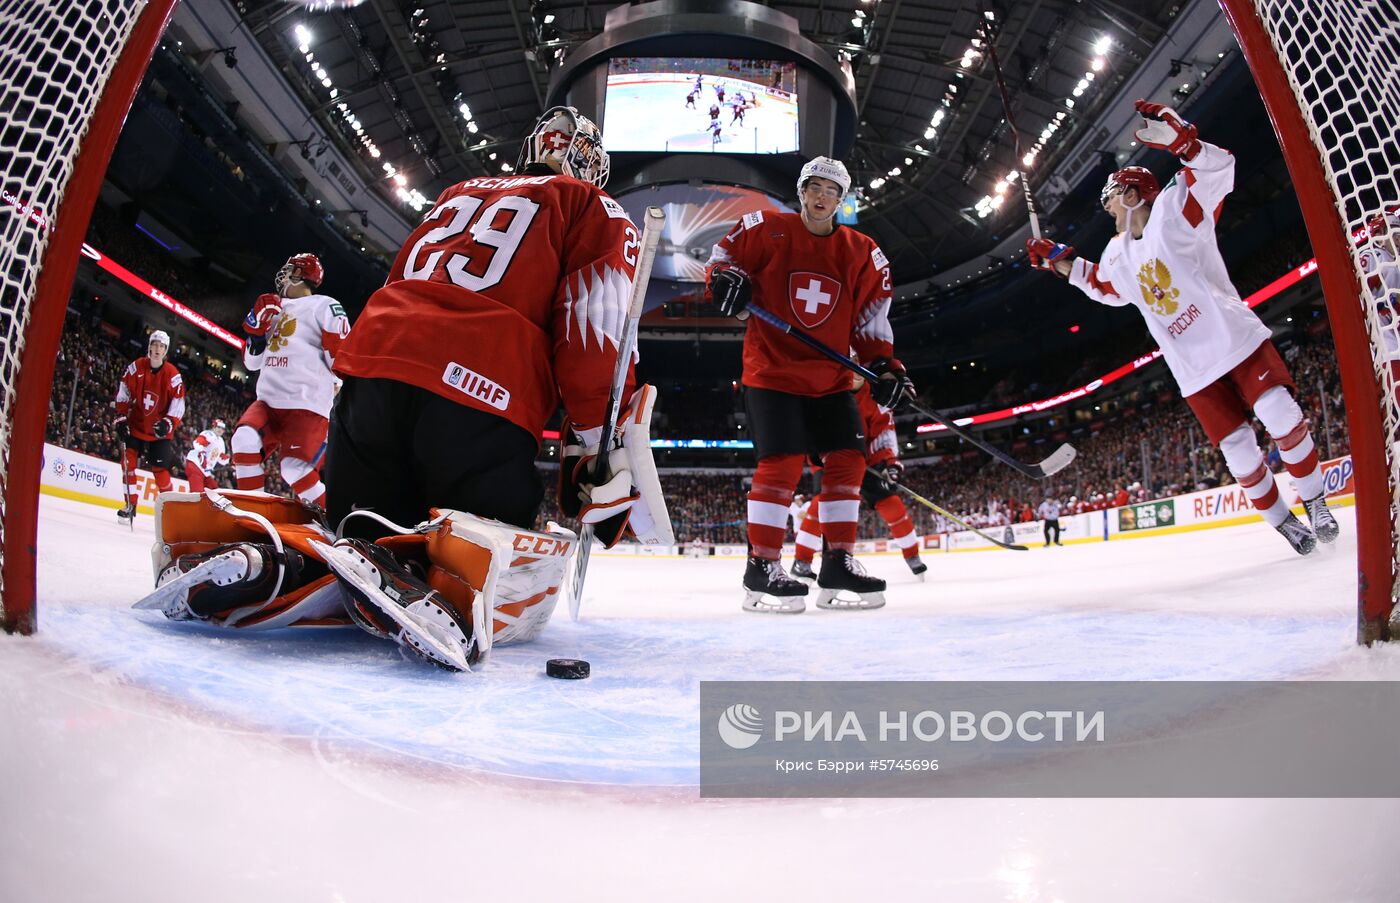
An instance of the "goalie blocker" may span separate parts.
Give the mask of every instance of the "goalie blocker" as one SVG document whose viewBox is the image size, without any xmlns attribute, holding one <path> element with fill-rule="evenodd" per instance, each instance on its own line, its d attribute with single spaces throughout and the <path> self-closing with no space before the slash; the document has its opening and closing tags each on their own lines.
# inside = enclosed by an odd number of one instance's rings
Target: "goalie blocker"
<svg viewBox="0 0 1400 903">
<path fill-rule="evenodd" d="M 132 607 L 159 610 L 173 620 L 198 620 L 218 626 L 243 629 L 354 624 L 377 636 L 391 639 L 430 662 L 451 670 L 467 671 L 484 660 L 494 644 L 523 643 L 535 638 L 551 618 L 577 537 L 553 523 L 546 532 L 529 531 L 459 511 L 434 509 L 432 520 L 375 541 L 335 538 L 314 507 L 261 492 L 212 491 L 201 494 L 163 493 L 156 501 L 157 541 L 151 550 L 157 589 Z"/>
</svg>

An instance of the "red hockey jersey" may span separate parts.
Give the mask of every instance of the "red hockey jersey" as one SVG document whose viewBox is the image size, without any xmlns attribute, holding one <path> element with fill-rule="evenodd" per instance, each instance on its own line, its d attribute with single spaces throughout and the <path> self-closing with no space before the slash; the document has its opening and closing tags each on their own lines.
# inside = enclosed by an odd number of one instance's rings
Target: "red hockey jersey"
<svg viewBox="0 0 1400 903">
<path fill-rule="evenodd" d="M 181 375 L 175 365 L 166 360 L 157 371 L 151 369 L 149 357 L 142 357 L 130 364 L 120 381 L 116 397 L 116 409 L 119 415 L 126 415 L 128 428 L 134 437 L 146 441 L 153 441 L 157 438 L 153 431 L 154 422 L 167 417 L 171 422 L 173 432 L 180 424 L 185 412 L 185 390 Z"/>
<path fill-rule="evenodd" d="M 706 273 L 721 265 L 736 267 L 747 274 L 753 283 L 753 303 L 783 318 L 839 352 L 853 347 L 862 362 L 893 355 L 893 334 L 888 320 L 892 288 L 888 260 L 871 238 L 839 225 L 831 235 L 819 236 L 808 231 L 799 214 L 756 211 L 745 215 L 714 248 Z M 745 385 L 807 396 L 821 396 L 852 388 L 851 372 L 789 336 L 755 318 L 750 318 L 746 330 L 742 381 Z"/>
<path fill-rule="evenodd" d="M 384 286 L 373 294 L 335 358 L 334 370 L 341 375 L 392 379 L 421 387 L 462 404 L 506 418 L 538 437 L 561 398 L 571 420 L 583 429 L 601 425 L 637 264 L 640 236 L 622 207 L 594 186 L 564 175 L 528 175 L 473 178 L 447 189 L 401 249 Z M 634 382 L 630 364 L 624 405 Z"/>
</svg>

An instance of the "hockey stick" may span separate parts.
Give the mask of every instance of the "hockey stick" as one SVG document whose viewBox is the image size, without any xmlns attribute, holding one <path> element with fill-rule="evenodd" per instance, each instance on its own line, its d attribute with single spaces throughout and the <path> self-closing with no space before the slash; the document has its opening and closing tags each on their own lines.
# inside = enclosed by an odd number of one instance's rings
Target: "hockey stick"
<svg viewBox="0 0 1400 903">
<path fill-rule="evenodd" d="M 985 442 L 957 426 L 950 417 L 910 401 L 908 407 L 940 424 L 955 435 L 1001 462 L 1025 475 L 1039 479 L 1045 478 L 1067 467 L 1074 459 L 1077 453 L 1071 445 L 1063 444 L 1039 463 L 1026 463 Z M 797 339 L 814 350 L 870 381 L 872 386 L 881 378 L 869 369 L 831 348 L 804 331 L 793 326 L 765 309 L 750 305 L 746 310 L 773 327 Z"/>
<path fill-rule="evenodd" d="M 895 481 L 891 481 L 873 468 L 867 468 L 868 473 L 888 483 L 903 492 L 915 501 L 921 504 L 950 521 L 978 535 L 997 546 L 1010 550 L 1025 551 L 1029 550 L 1027 546 L 1016 544 L 1009 544 L 998 540 L 974 527 L 950 512 L 916 493 L 908 487 Z"/>
<path fill-rule="evenodd" d="M 127 454 L 128 448 L 127 443 L 122 443 L 119 452 L 122 469 L 122 486 L 121 490 L 124 509 L 127 503 L 131 503 L 129 479 L 130 471 Z M 132 514 L 128 521 L 130 529 L 134 534 L 134 526 L 136 518 L 134 502 Z"/>
<path fill-rule="evenodd" d="M 1002 99 L 1006 121 L 1012 133 L 1015 157 L 1013 168 L 1024 191 L 1032 234 L 1036 240 L 1042 237 L 1035 203 L 1026 174 L 1021 168 L 1023 156 L 1019 131 L 1012 117 L 1010 96 L 1004 80 L 995 47 L 995 37 L 992 26 L 989 22 L 983 32 L 986 41 L 995 79 Z"/>
<path fill-rule="evenodd" d="M 646 290 L 662 228 L 665 223 L 665 214 L 660 207 L 648 207 L 645 213 L 639 253 L 624 329 L 620 342 L 596 459 L 594 473 L 595 484 L 602 484 L 608 477 L 608 454 L 612 435 L 615 430 L 628 368 L 636 342 L 639 322 L 645 300 Z M 578 621 L 583 587 L 589 562 L 594 534 L 593 524 L 583 524 L 580 530 L 578 556 L 569 603 L 571 621 Z"/>
</svg>

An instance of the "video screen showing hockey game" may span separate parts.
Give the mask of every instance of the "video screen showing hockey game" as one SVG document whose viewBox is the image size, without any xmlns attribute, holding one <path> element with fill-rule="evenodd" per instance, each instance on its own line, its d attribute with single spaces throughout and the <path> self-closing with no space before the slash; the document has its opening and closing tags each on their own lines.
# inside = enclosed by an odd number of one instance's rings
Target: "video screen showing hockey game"
<svg viewBox="0 0 1400 903">
<path fill-rule="evenodd" d="M 795 63 L 770 59 L 616 58 L 609 62 L 603 129 L 607 148 L 614 152 L 696 152 L 750 154 L 793 153 L 799 149 L 799 115 Z"/>
<path fill-rule="evenodd" d="M 709 184 L 695 186 L 687 184 L 670 184 L 641 189 L 621 195 L 617 198 L 635 222 L 641 222 L 647 206 L 659 206 L 667 213 L 652 272 L 653 279 L 700 283 L 704 280 L 705 267 L 714 246 L 744 215 L 754 212 L 790 212 L 790 208 L 766 193 L 741 186 Z"/>
</svg>

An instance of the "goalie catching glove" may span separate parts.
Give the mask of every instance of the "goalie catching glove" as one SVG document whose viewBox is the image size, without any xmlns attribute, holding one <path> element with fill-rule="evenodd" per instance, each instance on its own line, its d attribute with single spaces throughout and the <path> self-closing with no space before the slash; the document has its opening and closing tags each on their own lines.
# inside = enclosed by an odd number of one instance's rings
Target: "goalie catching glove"
<svg viewBox="0 0 1400 903">
<path fill-rule="evenodd" d="M 600 480 L 595 471 L 602 427 L 577 430 L 571 427 L 566 432 L 560 472 L 559 503 L 564 514 L 594 527 L 595 537 L 609 549 L 630 533 L 640 542 L 672 544 L 674 537 L 651 452 L 649 429 L 656 392 L 652 385 L 640 385 L 634 392 L 630 402 L 620 414 L 618 425 L 609 441 L 605 472 Z"/>
<path fill-rule="evenodd" d="M 1175 110 L 1162 104 L 1139 100 L 1135 103 L 1135 108 L 1144 117 L 1144 126 L 1134 134 L 1144 145 L 1163 149 L 1186 161 L 1193 159 L 1201 148 L 1196 126 L 1183 120 Z"/>
</svg>

